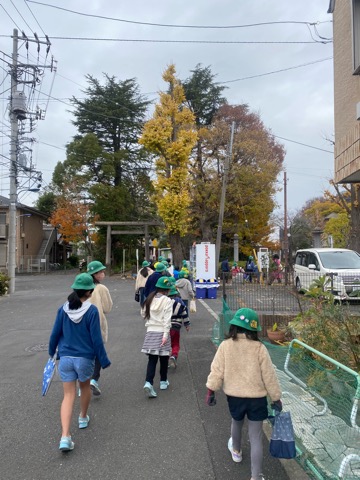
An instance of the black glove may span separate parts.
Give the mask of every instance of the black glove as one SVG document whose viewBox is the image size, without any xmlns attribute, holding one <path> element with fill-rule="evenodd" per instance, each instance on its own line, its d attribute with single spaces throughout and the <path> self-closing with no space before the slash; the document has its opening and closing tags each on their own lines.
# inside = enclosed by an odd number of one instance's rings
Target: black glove
<svg viewBox="0 0 360 480">
<path fill-rule="evenodd" d="M 283 407 L 282 408 L 282 404 L 281 400 L 277 400 L 279 401 L 276 401 L 272 403 L 271 404 L 271 408 L 276 411 L 274 412 L 279 412 L 279 413 L 281 412 Z"/>
<path fill-rule="evenodd" d="M 216 405 L 216 403 L 215 392 L 209 389 L 208 388 L 207 394 L 205 400 L 205 401 L 208 406 L 212 406 Z"/>
</svg>

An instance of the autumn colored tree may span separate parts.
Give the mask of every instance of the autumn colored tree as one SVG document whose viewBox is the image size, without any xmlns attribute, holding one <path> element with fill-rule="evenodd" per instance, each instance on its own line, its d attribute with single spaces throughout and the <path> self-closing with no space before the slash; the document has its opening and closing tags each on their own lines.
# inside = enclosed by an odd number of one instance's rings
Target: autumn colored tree
<svg viewBox="0 0 360 480">
<path fill-rule="evenodd" d="M 330 244 L 329 238 L 332 237 L 332 243 L 334 247 L 345 248 L 349 246 L 351 225 L 350 221 L 351 207 L 351 198 L 350 189 L 346 188 L 340 188 L 331 181 L 330 185 L 334 187 L 335 193 L 330 189 L 326 189 L 323 196 L 314 198 L 308 201 L 302 209 L 302 213 L 307 220 L 308 224 L 312 230 L 317 229 L 323 230 L 323 240 L 324 244 Z"/>
<path fill-rule="evenodd" d="M 214 238 L 217 227 L 222 178 L 224 171 L 225 158 L 228 153 L 231 125 L 234 120 L 236 126 L 233 145 L 233 153 L 230 167 L 225 209 L 223 232 L 224 245 L 232 239 L 234 233 L 238 233 L 240 238 L 240 247 L 244 254 L 250 254 L 254 246 L 264 242 L 270 233 L 269 217 L 275 206 L 274 196 L 277 189 L 277 176 L 281 170 L 285 153 L 283 148 L 274 138 L 271 133 L 263 124 L 258 114 L 251 112 L 247 105 L 223 105 L 219 109 L 208 129 L 204 143 L 202 170 L 200 175 L 198 171 L 199 166 L 194 160 L 191 171 L 193 176 L 192 190 L 192 219 L 200 226 L 199 237 L 210 241 Z M 206 217 L 206 230 L 201 228 Z M 199 176 L 204 180 L 200 183 L 196 182 Z"/>
<path fill-rule="evenodd" d="M 88 202 L 82 196 L 80 187 L 74 183 L 66 186 L 62 195 L 59 195 L 56 200 L 56 208 L 52 213 L 49 220 L 52 225 L 57 228 L 58 232 L 62 235 L 64 241 L 67 243 L 71 242 L 76 243 L 82 242 L 89 255 L 92 255 L 93 248 L 93 244 L 96 239 L 95 229 L 91 225 L 97 219 L 92 217 L 90 211 Z"/>
<path fill-rule="evenodd" d="M 175 65 L 170 65 L 163 74 L 163 79 L 168 85 L 168 92 L 161 92 L 159 102 L 155 107 L 155 111 L 152 118 L 145 125 L 140 142 L 147 150 L 155 155 L 156 179 L 154 183 L 154 197 L 159 215 L 164 223 L 174 258 L 175 264 L 180 264 L 184 256 L 181 239 L 188 231 L 189 223 L 189 209 L 190 201 L 188 168 L 189 170 L 189 157 L 197 139 L 194 114 L 184 105 L 185 97 L 183 88 L 176 76 Z"/>
</svg>

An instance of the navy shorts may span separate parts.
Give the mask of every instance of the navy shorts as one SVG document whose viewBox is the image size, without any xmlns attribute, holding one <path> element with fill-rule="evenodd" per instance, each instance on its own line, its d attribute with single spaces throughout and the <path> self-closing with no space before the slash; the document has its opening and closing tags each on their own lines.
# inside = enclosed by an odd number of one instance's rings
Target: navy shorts
<svg viewBox="0 0 360 480">
<path fill-rule="evenodd" d="M 95 360 L 91 360 L 86 358 L 80 357 L 67 357 L 65 356 L 60 358 L 58 368 L 59 376 L 63 382 L 71 382 L 77 380 L 84 382 L 92 377 L 94 370 Z"/>
<path fill-rule="evenodd" d="M 255 398 L 244 398 L 229 396 L 227 396 L 228 405 L 231 416 L 234 420 L 239 421 L 243 420 L 246 415 L 249 421 L 262 421 L 268 418 L 267 397 Z"/>
</svg>

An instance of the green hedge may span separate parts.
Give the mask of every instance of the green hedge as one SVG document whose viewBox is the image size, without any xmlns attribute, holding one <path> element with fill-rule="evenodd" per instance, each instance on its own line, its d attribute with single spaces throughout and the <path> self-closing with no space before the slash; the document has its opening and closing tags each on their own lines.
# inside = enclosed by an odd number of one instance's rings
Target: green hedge
<svg viewBox="0 0 360 480">
<path fill-rule="evenodd" d="M 7 293 L 9 286 L 10 278 L 5 274 L 0 272 L 0 296 L 4 295 Z"/>
</svg>

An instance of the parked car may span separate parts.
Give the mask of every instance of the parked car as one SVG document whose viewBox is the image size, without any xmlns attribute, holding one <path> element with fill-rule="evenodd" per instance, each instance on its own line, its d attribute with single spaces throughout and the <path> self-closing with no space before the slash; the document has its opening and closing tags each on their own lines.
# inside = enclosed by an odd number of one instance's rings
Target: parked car
<svg viewBox="0 0 360 480">
<path fill-rule="evenodd" d="M 329 286 L 336 298 L 340 300 L 360 298 L 360 255 L 355 251 L 347 249 L 337 248 L 312 248 L 299 250 L 296 253 L 294 269 L 294 278 L 295 286 L 298 291 L 308 289 L 313 281 L 325 275 L 330 277 Z"/>
</svg>

